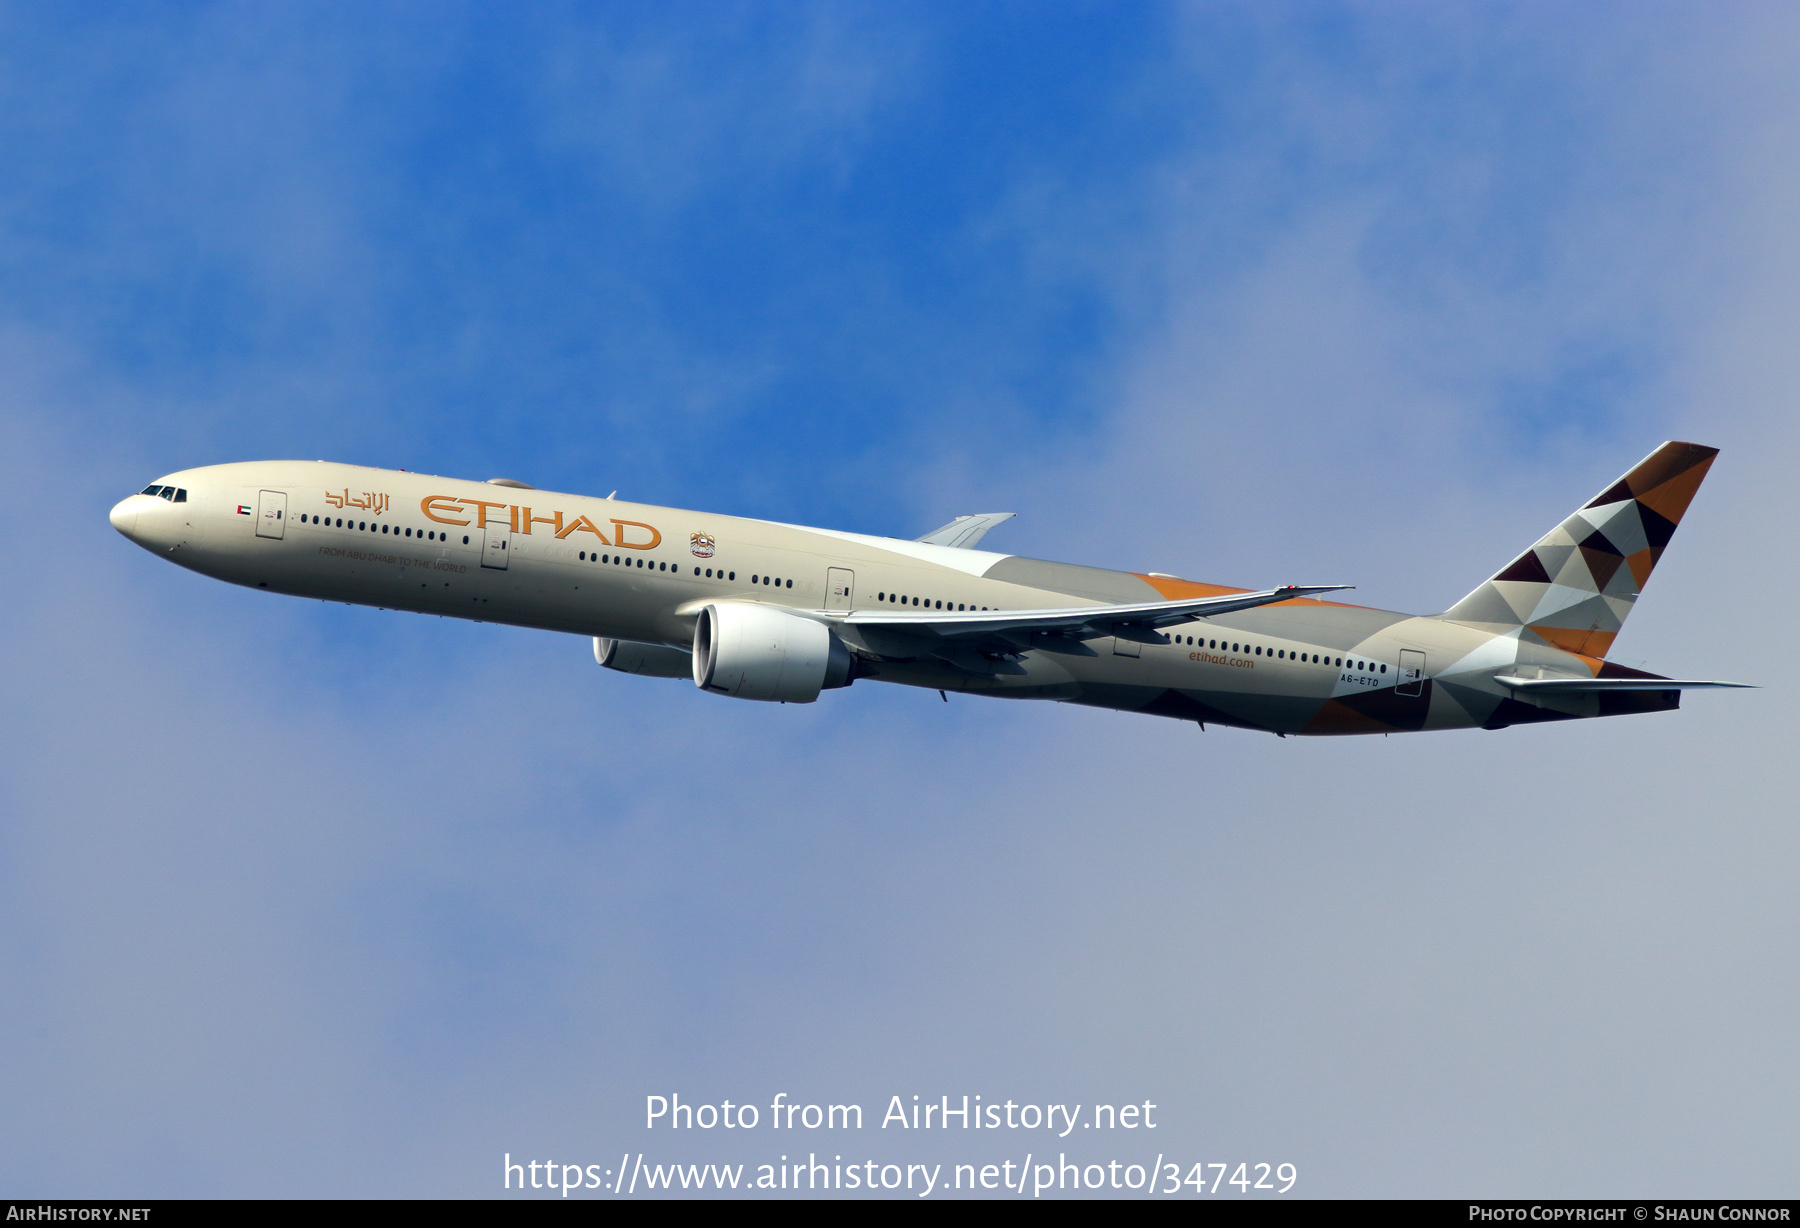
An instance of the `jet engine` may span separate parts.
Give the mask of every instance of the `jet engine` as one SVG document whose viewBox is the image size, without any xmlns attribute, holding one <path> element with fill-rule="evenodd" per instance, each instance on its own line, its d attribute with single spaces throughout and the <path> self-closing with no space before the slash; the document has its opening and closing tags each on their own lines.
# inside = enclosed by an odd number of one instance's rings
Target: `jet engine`
<svg viewBox="0 0 1800 1228">
<path fill-rule="evenodd" d="M 813 703 L 821 690 L 848 686 L 854 678 L 854 659 L 842 641 L 823 624 L 771 606 L 731 603 L 705 606 L 698 615 L 691 668 L 696 685 L 706 690 L 743 699 L 797 703 Z"/>
<path fill-rule="evenodd" d="M 692 676 L 694 668 L 689 651 L 662 645 L 594 637 L 594 659 L 603 667 L 631 674 L 671 678 Z"/>
</svg>

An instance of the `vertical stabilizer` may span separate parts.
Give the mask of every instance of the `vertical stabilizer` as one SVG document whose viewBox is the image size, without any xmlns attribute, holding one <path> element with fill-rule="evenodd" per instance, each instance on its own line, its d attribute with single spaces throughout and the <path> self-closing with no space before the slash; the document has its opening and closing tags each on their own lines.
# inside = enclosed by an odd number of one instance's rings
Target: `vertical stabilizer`
<svg viewBox="0 0 1800 1228">
<path fill-rule="evenodd" d="M 1504 632 L 1523 627 L 1543 641 L 1566 651 L 1596 658 L 1605 656 L 1719 450 L 1686 442 L 1667 442 L 1524 553 L 1439 617 Z"/>
</svg>

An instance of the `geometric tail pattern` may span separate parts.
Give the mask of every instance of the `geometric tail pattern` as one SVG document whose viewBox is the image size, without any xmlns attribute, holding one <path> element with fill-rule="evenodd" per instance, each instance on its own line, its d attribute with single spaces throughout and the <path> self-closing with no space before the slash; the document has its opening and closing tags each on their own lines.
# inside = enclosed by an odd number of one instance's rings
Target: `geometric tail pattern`
<svg viewBox="0 0 1800 1228">
<path fill-rule="evenodd" d="M 1525 627 L 1525 634 L 1562 650 L 1597 659 L 1605 656 L 1719 450 L 1686 442 L 1668 442 L 1440 617 L 1502 631 Z"/>
</svg>

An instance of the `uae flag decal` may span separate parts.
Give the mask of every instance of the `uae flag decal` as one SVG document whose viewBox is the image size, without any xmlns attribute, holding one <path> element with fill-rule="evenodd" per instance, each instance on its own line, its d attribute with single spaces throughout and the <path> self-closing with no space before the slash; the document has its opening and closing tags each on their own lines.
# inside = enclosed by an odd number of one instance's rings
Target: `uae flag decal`
<svg viewBox="0 0 1800 1228">
<path fill-rule="evenodd" d="M 237 506 L 237 513 L 241 515 L 253 515 L 253 509 L 248 505 L 241 504 Z"/>
</svg>

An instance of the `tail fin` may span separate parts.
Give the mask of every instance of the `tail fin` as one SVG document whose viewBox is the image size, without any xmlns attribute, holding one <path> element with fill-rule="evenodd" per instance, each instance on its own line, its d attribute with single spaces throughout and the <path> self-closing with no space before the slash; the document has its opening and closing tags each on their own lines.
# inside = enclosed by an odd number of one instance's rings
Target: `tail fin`
<svg viewBox="0 0 1800 1228">
<path fill-rule="evenodd" d="M 1439 617 L 1502 631 L 1524 627 L 1544 642 L 1566 651 L 1596 658 L 1605 656 L 1719 450 L 1686 442 L 1667 442 L 1527 551 Z"/>
</svg>

